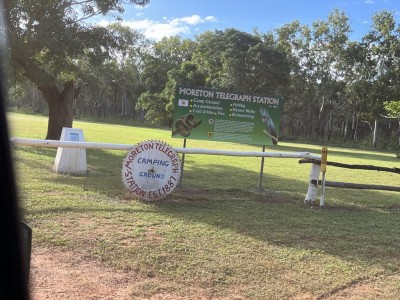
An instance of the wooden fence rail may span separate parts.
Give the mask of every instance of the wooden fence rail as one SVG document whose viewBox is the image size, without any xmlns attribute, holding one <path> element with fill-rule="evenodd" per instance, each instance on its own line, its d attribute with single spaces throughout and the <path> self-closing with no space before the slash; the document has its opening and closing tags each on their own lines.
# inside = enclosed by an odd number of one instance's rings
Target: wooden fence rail
<svg viewBox="0 0 400 300">
<path fill-rule="evenodd" d="M 381 190 L 393 191 L 400 192 L 400 187 L 381 185 L 362 184 L 354 183 L 341 182 L 331 181 L 325 181 L 325 185 L 328 186 L 340 188 L 364 189 Z M 314 184 L 322 185 L 322 181 L 321 180 L 315 181 L 317 180 L 312 180 L 311 183 Z"/>
<path fill-rule="evenodd" d="M 319 185 L 323 188 L 326 186 L 341 188 L 362 189 L 383 190 L 400 192 L 400 187 L 396 186 L 376 185 L 369 184 L 365 184 L 342 182 L 329 181 L 323 180 L 319 180 L 320 168 L 321 164 L 321 160 L 317 159 L 306 159 L 308 158 L 299 160 L 299 164 L 306 163 L 311 163 L 312 166 L 309 178 L 309 188 L 305 199 L 305 203 L 315 203 L 317 196 L 317 188 Z M 384 167 L 369 165 L 361 165 L 347 164 L 329 161 L 325 164 L 336 167 L 352 169 L 369 170 L 388 172 L 400 174 L 400 168 L 394 168 Z M 322 194 L 321 196 L 320 206 L 323 207 L 324 205 L 324 198 Z"/>
<path fill-rule="evenodd" d="M 361 165 L 347 164 L 335 162 L 329 162 L 328 160 L 327 165 L 344 168 L 352 169 L 373 170 L 379 171 L 390 172 L 400 174 L 400 168 L 396 168 L 394 167 L 392 168 L 375 166 L 371 165 Z M 306 163 L 321 164 L 321 160 L 311 159 L 313 160 L 307 159 L 303 159 L 298 162 L 300 163 Z"/>
</svg>

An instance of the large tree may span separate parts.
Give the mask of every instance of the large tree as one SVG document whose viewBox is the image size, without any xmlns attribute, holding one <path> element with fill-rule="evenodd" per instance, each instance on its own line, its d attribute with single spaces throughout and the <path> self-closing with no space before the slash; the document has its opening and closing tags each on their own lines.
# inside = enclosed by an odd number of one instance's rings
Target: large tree
<svg viewBox="0 0 400 300">
<path fill-rule="evenodd" d="M 101 62 L 108 57 L 110 49 L 117 48 L 119 44 L 119 35 L 113 35 L 112 31 L 105 28 L 91 25 L 87 20 L 98 15 L 117 14 L 123 12 L 125 4 L 146 5 L 150 0 L 79 0 L 75 1 L 63 0 L 43 0 L 34 2 L 25 0 L 5 0 L 5 6 L 11 52 L 10 60 L 15 76 L 24 76 L 36 85 L 43 95 L 48 105 L 49 113 L 48 129 L 46 139 L 59 139 L 63 127 L 72 127 L 74 102 L 79 96 L 82 86 L 77 79 L 77 69 L 76 60 L 83 56 L 88 57 L 93 64 Z"/>
<path fill-rule="evenodd" d="M 169 94 L 166 90 L 171 91 L 168 87 L 171 78 L 171 74 L 179 73 L 182 64 L 191 61 L 195 45 L 194 41 L 187 39 L 182 39 L 176 35 L 172 37 L 164 37 L 161 41 L 154 43 L 148 52 L 144 55 L 142 75 L 141 79 L 146 90 L 139 98 L 137 103 L 136 108 L 143 111 L 145 120 L 150 123 L 155 124 L 161 124 L 166 125 L 170 123 L 171 117 L 166 107 L 169 102 Z"/>
<path fill-rule="evenodd" d="M 373 21 L 371 31 L 362 39 L 366 49 L 366 57 L 365 66 L 368 75 L 367 79 L 369 84 L 368 97 L 368 107 L 367 118 L 374 120 L 373 141 L 373 145 L 376 146 L 378 141 L 377 133 L 378 129 L 378 118 L 384 111 L 384 102 L 399 97 L 399 84 L 400 40 L 400 27 L 396 22 L 394 12 L 386 11 L 381 11 L 373 16 Z"/>
<path fill-rule="evenodd" d="M 280 90 L 288 83 L 290 71 L 287 58 L 285 53 L 276 48 L 274 44 L 269 41 L 263 41 L 257 34 L 251 34 L 231 28 L 223 31 L 205 32 L 197 37 L 197 47 L 192 60 L 201 68 L 198 70 L 207 75 L 206 80 L 206 84 L 211 87 L 215 87 L 244 92 L 248 92 L 260 94 L 280 94 Z"/>
<path fill-rule="evenodd" d="M 398 157 L 400 157 L 400 100 L 391 100 L 393 101 L 388 101 L 384 102 L 384 108 L 387 115 L 386 117 L 389 118 L 393 119 L 397 119 L 398 125 L 398 132 L 397 137 L 398 135 L 398 140 L 397 147 L 399 151 L 398 152 Z"/>
</svg>

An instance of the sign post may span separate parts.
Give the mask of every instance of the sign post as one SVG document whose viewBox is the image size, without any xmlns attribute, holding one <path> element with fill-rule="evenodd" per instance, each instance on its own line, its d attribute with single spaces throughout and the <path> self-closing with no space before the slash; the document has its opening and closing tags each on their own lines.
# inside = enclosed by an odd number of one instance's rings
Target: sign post
<svg viewBox="0 0 400 300">
<path fill-rule="evenodd" d="M 184 170 L 185 157 L 185 153 L 182 154 L 181 165 L 181 177 L 178 185 L 179 185 L 180 189 L 182 187 L 182 183 Z M 186 143 L 187 141 L 185 137 L 183 144 L 183 148 L 186 148 Z"/>
<path fill-rule="evenodd" d="M 262 157 L 261 160 L 260 174 L 259 177 L 259 190 L 263 189 L 262 188 L 263 170 L 264 172 L 264 163 L 265 157 Z M 265 147 L 266 149 L 265 145 L 263 145 L 262 152 L 265 152 Z"/>
</svg>

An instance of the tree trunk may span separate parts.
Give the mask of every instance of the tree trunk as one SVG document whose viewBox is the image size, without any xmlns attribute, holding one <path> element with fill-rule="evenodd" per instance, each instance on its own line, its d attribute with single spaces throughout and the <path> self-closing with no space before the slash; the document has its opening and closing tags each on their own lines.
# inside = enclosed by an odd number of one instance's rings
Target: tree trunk
<svg viewBox="0 0 400 300">
<path fill-rule="evenodd" d="M 347 141 L 348 131 L 348 126 L 349 120 L 347 114 L 346 116 L 345 123 L 344 127 L 343 138 L 345 142 Z"/>
<path fill-rule="evenodd" d="M 355 115 L 353 117 L 353 134 L 352 136 L 353 142 L 357 142 L 357 138 L 358 124 L 358 116 L 355 112 Z"/>
<path fill-rule="evenodd" d="M 400 149 L 400 118 L 398 118 L 398 126 L 399 124 L 398 133 L 398 145 L 399 151 Z M 400 157 L 400 151 L 398 153 Z"/>
<path fill-rule="evenodd" d="M 308 102 L 307 117 L 306 130 L 305 135 L 308 136 L 312 135 L 314 134 L 313 129 L 313 123 L 315 123 L 311 121 L 313 121 L 313 117 L 311 115 L 311 105 L 310 101 Z"/>
<path fill-rule="evenodd" d="M 374 126 L 373 135 L 373 139 L 372 143 L 374 148 L 378 147 L 377 146 L 377 135 L 378 125 L 378 121 L 379 120 L 375 119 Z"/>
<path fill-rule="evenodd" d="M 332 129 L 333 125 L 332 127 L 332 113 L 330 110 L 329 115 L 329 117 L 326 124 L 325 131 L 325 137 L 326 137 L 329 142 L 331 138 Z"/>
<path fill-rule="evenodd" d="M 61 135 L 62 129 L 64 127 L 72 127 L 74 110 L 73 108 L 75 99 L 76 99 L 80 92 L 80 87 L 76 89 L 72 80 L 65 83 L 62 91 L 60 92 L 54 84 L 46 86 L 40 86 L 39 89 L 42 93 L 48 105 L 49 113 L 48 128 L 47 132 L 46 139 L 55 140 L 59 140 Z"/>
</svg>

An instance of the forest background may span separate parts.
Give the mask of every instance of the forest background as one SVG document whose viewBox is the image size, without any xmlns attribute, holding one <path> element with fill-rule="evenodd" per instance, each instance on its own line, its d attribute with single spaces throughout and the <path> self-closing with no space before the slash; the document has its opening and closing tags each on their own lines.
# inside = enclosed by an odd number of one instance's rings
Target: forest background
<svg viewBox="0 0 400 300">
<path fill-rule="evenodd" d="M 107 27 L 96 26 L 87 22 L 92 16 L 123 12 L 123 1 L 61 1 L 47 0 L 33 6 L 25 1 L 4 1 L 10 44 L 10 69 L 7 85 L 9 92 L 8 110 L 50 115 L 46 139 L 58 139 L 63 126 L 71 127 L 74 118 L 166 127 L 171 125 L 176 84 L 198 87 L 215 88 L 238 92 L 278 96 L 284 98 L 284 111 L 282 116 L 280 140 L 297 140 L 355 146 L 366 146 L 392 150 L 400 148 L 400 26 L 396 21 L 394 11 L 380 11 L 373 16 L 369 32 L 359 40 L 351 40 L 350 20 L 343 11 L 335 10 L 324 20 L 317 20 L 309 26 L 294 21 L 267 32 L 244 32 L 234 28 L 204 32 L 192 39 L 183 39 L 178 36 L 167 37 L 157 42 L 148 40 L 139 32 L 123 26 L 118 21 Z M 132 1 L 135 5 L 146 5 L 148 1 Z"/>
</svg>

